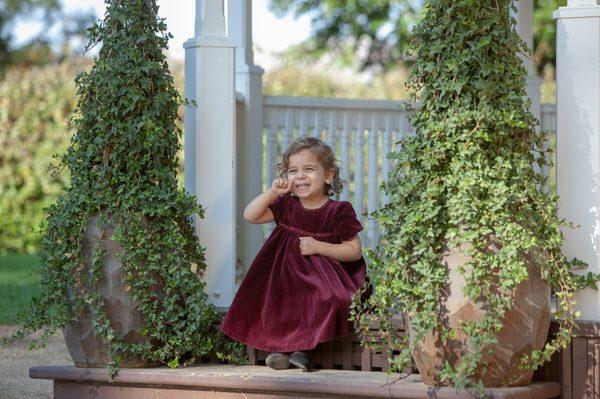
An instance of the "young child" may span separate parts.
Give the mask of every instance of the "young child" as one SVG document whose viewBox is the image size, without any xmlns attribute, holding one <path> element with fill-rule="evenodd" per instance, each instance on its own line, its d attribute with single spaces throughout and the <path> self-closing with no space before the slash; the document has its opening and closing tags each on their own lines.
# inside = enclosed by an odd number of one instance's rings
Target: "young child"
<svg viewBox="0 0 600 399">
<path fill-rule="evenodd" d="M 251 347 L 270 352 L 265 362 L 273 369 L 286 369 L 290 364 L 309 372 L 312 366 L 308 351 L 316 347 L 318 343 L 331 340 L 335 336 L 348 336 L 349 306 L 353 295 L 365 281 L 366 268 L 358 232 L 363 229 L 350 202 L 333 200 L 328 197 L 341 191 L 342 185 L 334 155 L 330 147 L 319 139 L 307 137 L 295 140 L 284 153 L 282 161 L 278 166 L 278 176 L 268 190 L 254 199 L 245 209 L 244 217 L 248 222 L 258 224 L 275 221 L 276 226 L 250 266 L 220 328 L 226 335 Z"/>
</svg>

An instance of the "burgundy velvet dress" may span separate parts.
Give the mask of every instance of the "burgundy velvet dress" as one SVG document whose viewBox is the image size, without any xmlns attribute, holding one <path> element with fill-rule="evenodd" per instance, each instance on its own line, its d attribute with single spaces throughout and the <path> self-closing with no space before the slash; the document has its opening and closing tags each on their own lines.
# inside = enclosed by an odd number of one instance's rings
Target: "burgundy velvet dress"
<svg viewBox="0 0 600 399">
<path fill-rule="evenodd" d="M 250 266 L 221 325 L 221 330 L 230 337 L 251 347 L 270 352 L 287 352 L 313 349 L 318 343 L 331 340 L 335 336 L 348 336 L 349 307 L 354 293 L 358 290 L 365 280 L 366 266 L 364 258 L 354 262 L 340 262 L 321 255 L 303 256 L 300 251 L 299 237 L 310 236 L 320 241 L 339 243 L 353 238 L 362 228 L 350 202 L 329 200 L 318 209 L 305 209 L 299 199 L 288 194 L 278 197 L 269 207 L 274 215 L 276 226 Z"/>
</svg>

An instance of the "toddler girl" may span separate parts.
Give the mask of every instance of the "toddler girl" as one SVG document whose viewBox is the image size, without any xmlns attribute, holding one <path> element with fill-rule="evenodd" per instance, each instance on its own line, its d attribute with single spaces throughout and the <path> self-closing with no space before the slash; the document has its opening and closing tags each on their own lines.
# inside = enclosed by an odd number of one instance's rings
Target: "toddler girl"
<svg viewBox="0 0 600 399">
<path fill-rule="evenodd" d="M 331 340 L 335 336 L 348 336 L 349 306 L 353 295 L 365 281 L 366 264 L 362 256 L 361 243 L 357 234 L 362 228 L 350 202 L 333 200 L 328 197 L 341 191 L 342 185 L 334 155 L 330 147 L 319 139 L 307 137 L 295 140 L 284 153 L 282 161 L 278 166 L 278 176 L 267 191 L 255 198 L 245 209 L 244 217 L 248 222 L 257 224 L 275 221 L 276 227 L 263 245 L 246 274 L 228 312 L 221 325 L 221 329 L 226 335 L 251 347 L 270 352 L 266 360 L 268 366 L 275 369 L 286 369 L 291 364 L 305 371 L 311 370 L 311 361 L 306 351 L 315 348 L 318 343 Z"/>
</svg>

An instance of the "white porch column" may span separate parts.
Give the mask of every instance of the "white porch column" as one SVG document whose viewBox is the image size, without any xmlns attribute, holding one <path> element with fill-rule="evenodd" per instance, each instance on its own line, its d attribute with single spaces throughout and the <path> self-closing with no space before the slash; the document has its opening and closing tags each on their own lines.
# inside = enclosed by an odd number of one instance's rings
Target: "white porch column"
<svg viewBox="0 0 600 399">
<path fill-rule="evenodd" d="M 576 257 L 588 263 L 591 271 L 600 272 L 600 198 L 599 194 L 600 182 L 599 178 L 600 160 L 600 7 L 595 0 L 569 0 L 567 7 L 561 7 L 553 13 L 557 22 L 557 190 L 560 197 L 558 204 L 559 216 L 581 227 L 573 230 L 569 229 L 565 231 L 564 253 L 569 257 Z M 598 290 L 588 289 L 577 296 L 577 309 L 581 311 L 582 319 L 600 321 L 600 295 Z"/>
<path fill-rule="evenodd" d="M 236 279 L 239 284 L 245 272 L 257 253 L 263 241 L 262 236 L 262 226 L 248 223 L 243 220 L 243 210 L 248 203 L 262 192 L 262 115 L 263 111 L 262 90 L 262 75 L 264 71 L 254 64 L 252 45 L 252 0 L 228 0 L 228 15 L 229 37 L 237 45 L 236 58 L 236 86 L 243 99 L 238 105 L 237 154 L 237 197 L 238 257 L 236 261 Z"/>
<path fill-rule="evenodd" d="M 235 173 L 236 166 L 235 111 L 236 100 L 235 81 L 235 45 L 227 36 L 223 0 L 196 1 L 196 37 L 185 42 L 186 67 L 185 98 L 196 101 L 197 106 L 185 107 L 185 159 L 186 189 L 191 193 L 197 195 L 199 203 L 206 207 L 204 219 L 196 219 L 195 224 L 200 243 L 206 250 L 207 269 L 204 276 L 209 301 L 222 310 L 228 307 L 233 299 L 235 278 L 236 244 L 235 222 L 236 216 L 236 196 Z"/>
</svg>

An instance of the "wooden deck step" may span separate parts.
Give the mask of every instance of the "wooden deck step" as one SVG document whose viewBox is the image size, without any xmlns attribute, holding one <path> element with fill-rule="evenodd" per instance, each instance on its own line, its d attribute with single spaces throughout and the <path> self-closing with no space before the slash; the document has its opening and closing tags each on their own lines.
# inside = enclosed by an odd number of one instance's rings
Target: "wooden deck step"
<svg viewBox="0 0 600 399">
<path fill-rule="evenodd" d="M 317 370 L 306 374 L 297 369 L 275 370 L 262 366 L 202 365 L 180 369 L 153 368 L 139 369 L 121 369 L 114 381 L 110 384 L 106 370 L 97 368 L 77 368 L 73 366 L 37 366 L 30 369 L 29 374 L 32 379 L 54 379 L 54 399 L 67 399 L 107 398 L 114 399 L 165 399 L 169 398 L 184 399 L 267 399 L 336 398 L 354 399 L 363 398 L 446 399 L 473 398 L 470 394 L 463 392 L 459 394 L 452 388 L 432 389 L 422 383 L 419 375 L 411 375 L 403 379 L 398 375 L 385 373 L 342 370 Z M 494 399 L 507 398 L 515 399 L 526 398 L 544 399 L 558 397 L 560 393 L 560 384 L 553 382 L 537 382 L 525 387 L 511 388 L 495 388 L 488 390 Z"/>
</svg>

